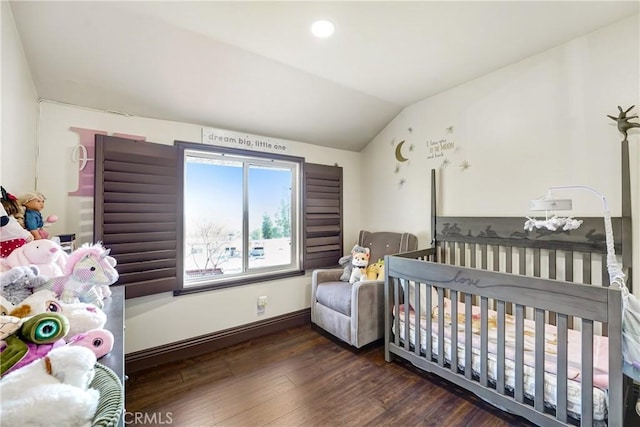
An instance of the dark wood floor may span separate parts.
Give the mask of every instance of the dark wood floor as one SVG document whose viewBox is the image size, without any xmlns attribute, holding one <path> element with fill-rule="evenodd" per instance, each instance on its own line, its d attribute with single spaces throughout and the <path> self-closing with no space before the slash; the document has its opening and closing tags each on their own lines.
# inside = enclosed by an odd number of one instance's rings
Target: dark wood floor
<svg viewBox="0 0 640 427">
<path fill-rule="evenodd" d="M 379 343 L 357 350 L 337 341 L 312 326 L 302 326 L 237 345 L 205 355 L 131 374 L 126 384 L 126 422 L 131 422 L 137 417 L 136 425 L 215 426 L 381 426 L 532 426 L 527 420 L 504 413 L 452 384 L 403 364 L 384 362 L 384 347 Z"/>
</svg>

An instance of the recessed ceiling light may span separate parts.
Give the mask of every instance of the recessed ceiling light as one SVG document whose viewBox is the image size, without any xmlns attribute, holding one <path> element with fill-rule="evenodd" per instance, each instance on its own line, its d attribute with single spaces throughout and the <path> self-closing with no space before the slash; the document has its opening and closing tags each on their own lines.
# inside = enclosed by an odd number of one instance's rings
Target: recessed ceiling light
<svg viewBox="0 0 640 427">
<path fill-rule="evenodd" d="M 332 22 L 325 20 L 318 20 L 313 23 L 311 27 L 311 32 L 317 37 L 322 38 L 326 38 L 332 35 L 335 29 L 334 25 Z"/>
</svg>

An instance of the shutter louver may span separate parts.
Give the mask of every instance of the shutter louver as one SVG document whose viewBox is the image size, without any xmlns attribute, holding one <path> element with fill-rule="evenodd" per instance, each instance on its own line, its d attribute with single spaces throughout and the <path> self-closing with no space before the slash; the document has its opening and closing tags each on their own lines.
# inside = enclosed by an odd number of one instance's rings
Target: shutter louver
<svg viewBox="0 0 640 427">
<path fill-rule="evenodd" d="M 342 208 L 343 185 L 342 180 L 342 167 L 305 163 L 304 170 L 304 185 L 305 189 L 304 198 L 304 269 L 310 269 L 337 266 L 339 258 L 343 255 Z"/>
<path fill-rule="evenodd" d="M 175 290 L 178 286 L 177 273 L 181 264 L 178 247 L 177 208 L 178 197 L 177 166 L 177 149 L 173 146 L 131 140 L 101 135 L 96 135 L 96 159 L 94 215 L 94 240 L 103 242 L 117 261 L 117 269 L 120 276 L 116 285 L 125 285 L 125 298 L 130 298 Z"/>
</svg>

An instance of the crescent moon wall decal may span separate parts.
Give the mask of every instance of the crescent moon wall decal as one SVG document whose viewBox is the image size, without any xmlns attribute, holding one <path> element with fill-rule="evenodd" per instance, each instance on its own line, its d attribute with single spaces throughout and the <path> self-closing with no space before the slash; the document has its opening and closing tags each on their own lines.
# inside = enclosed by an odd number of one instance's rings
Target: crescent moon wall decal
<svg viewBox="0 0 640 427">
<path fill-rule="evenodd" d="M 396 159 L 400 162 L 405 162 L 409 159 L 403 156 L 401 151 L 402 147 L 405 142 L 405 140 L 404 140 L 400 142 L 399 142 L 395 150 L 395 155 Z"/>
</svg>

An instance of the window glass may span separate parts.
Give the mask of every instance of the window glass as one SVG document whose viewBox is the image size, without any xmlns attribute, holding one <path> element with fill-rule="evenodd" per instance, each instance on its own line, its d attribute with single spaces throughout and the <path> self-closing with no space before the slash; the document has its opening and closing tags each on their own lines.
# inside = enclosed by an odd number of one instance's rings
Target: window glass
<svg viewBox="0 0 640 427">
<path fill-rule="evenodd" d="M 263 275 L 300 270 L 299 242 L 299 206 L 298 183 L 300 166 L 298 162 L 277 160 L 260 157 L 233 155 L 211 151 L 186 150 L 184 157 L 184 287 L 221 283 Z"/>
</svg>

